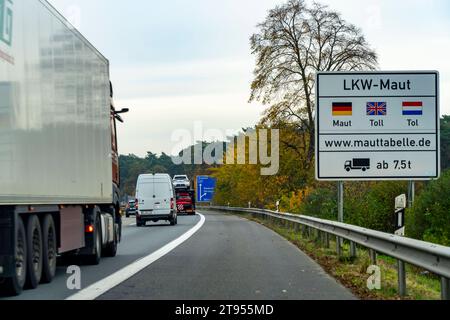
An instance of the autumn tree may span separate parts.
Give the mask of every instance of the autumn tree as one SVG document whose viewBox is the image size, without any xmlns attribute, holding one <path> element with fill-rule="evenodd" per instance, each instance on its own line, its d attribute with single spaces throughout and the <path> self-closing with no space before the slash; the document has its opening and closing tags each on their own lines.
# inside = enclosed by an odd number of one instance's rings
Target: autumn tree
<svg viewBox="0 0 450 320">
<path fill-rule="evenodd" d="M 297 146 L 304 156 L 303 163 L 306 169 L 310 167 L 314 154 L 314 146 L 315 130 L 314 126 L 315 106 L 314 98 L 315 82 L 315 74 L 319 71 L 343 71 L 374 70 L 377 66 L 377 54 L 369 46 L 360 29 L 344 20 L 339 13 L 331 10 L 326 6 L 316 3 L 309 7 L 304 0 L 292 0 L 270 11 L 265 21 L 258 25 L 259 31 L 251 36 L 251 46 L 252 52 L 256 57 L 256 65 L 252 84 L 250 101 L 259 101 L 268 106 L 262 123 L 275 126 L 293 125 L 303 138 L 302 144 Z M 286 144 L 290 141 L 281 141 Z"/>
</svg>

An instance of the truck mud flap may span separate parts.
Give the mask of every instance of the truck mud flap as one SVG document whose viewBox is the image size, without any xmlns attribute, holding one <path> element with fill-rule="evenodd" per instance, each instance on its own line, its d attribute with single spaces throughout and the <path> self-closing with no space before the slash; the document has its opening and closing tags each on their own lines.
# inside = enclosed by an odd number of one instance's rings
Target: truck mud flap
<svg viewBox="0 0 450 320">
<path fill-rule="evenodd" d="M 13 209 L 3 208 L 0 211 L 0 277 L 8 277 L 14 274 L 14 267 L 15 245 L 14 247 L 15 239 L 15 219 L 16 215 Z"/>
</svg>

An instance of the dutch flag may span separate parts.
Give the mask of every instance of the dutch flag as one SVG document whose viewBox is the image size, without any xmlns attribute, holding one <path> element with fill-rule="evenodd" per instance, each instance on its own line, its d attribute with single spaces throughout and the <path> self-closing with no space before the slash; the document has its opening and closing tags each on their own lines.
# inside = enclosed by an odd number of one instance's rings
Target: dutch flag
<svg viewBox="0 0 450 320">
<path fill-rule="evenodd" d="M 418 116 L 422 116 L 423 114 L 423 102 L 403 102 L 403 115 L 408 116 L 414 116 L 412 115 Z"/>
</svg>

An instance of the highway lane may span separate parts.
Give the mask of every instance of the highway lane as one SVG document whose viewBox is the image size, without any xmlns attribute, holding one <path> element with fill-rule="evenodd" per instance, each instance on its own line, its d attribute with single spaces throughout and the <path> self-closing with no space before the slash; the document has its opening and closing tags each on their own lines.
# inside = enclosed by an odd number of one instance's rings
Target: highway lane
<svg viewBox="0 0 450 320">
<path fill-rule="evenodd" d="M 262 300 L 306 299 L 310 300 L 321 299 L 356 299 L 351 293 L 323 271 L 321 267 L 296 247 L 272 231 L 256 223 L 233 216 L 215 212 L 202 212 L 206 217 L 206 224 L 187 241 L 143 270 L 98 298 L 104 300 L 122 299 L 127 300 L 152 299 L 197 300 L 247 300 L 251 299 Z"/>
<path fill-rule="evenodd" d="M 82 289 L 110 275 L 145 256 L 149 255 L 170 242 L 179 237 L 195 226 L 200 220 L 200 216 L 178 216 L 178 226 L 170 226 L 167 222 L 152 223 L 148 223 L 147 227 L 141 229 L 136 227 L 134 218 L 123 218 L 123 238 L 118 250 L 118 255 L 114 258 L 103 258 L 99 266 L 81 266 L 81 275 Z M 77 292 L 67 289 L 67 280 L 70 275 L 66 274 L 68 265 L 60 265 L 57 269 L 57 276 L 51 284 L 40 285 L 36 290 L 25 290 L 21 296 L 10 298 L 0 298 L 8 300 L 62 300 L 67 298 Z"/>
</svg>

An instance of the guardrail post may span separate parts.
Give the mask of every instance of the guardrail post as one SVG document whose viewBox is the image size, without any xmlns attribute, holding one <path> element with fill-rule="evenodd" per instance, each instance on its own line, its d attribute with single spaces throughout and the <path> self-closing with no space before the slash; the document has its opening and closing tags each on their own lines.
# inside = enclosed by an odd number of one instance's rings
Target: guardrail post
<svg viewBox="0 0 450 320">
<path fill-rule="evenodd" d="M 356 243 L 352 241 L 350 241 L 350 257 L 352 258 L 356 258 L 357 256 L 357 252 Z"/>
<path fill-rule="evenodd" d="M 338 257 L 341 257 L 342 255 L 342 249 L 341 242 L 341 238 L 336 236 L 336 252 Z"/>
<path fill-rule="evenodd" d="M 398 260 L 398 291 L 400 296 L 403 297 L 407 295 L 406 282 L 406 273 L 405 262 Z"/>
<path fill-rule="evenodd" d="M 322 231 L 318 232 L 320 233 L 320 243 L 323 247 L 325 244 L 325 233 Z"/>
<path fill-rule="evenodd" d="M 320 244 L 321 242 L 321 234 L 320 230 L 316 229 L 314 230 L 316 230 L 316 234 L 315 239 L 316 244 Z"/>
<path fill-rule="evenodd" d="M 441 277 L 441 299 L 443 300 L 450 301 L 450 279 L 443 277 Z"/>
<path fill-rule="evenodd" d="M 325 237 L 324 241 L 325 242 L 324 244 L 326 249 L 327 247 L 327 250 L 330 246 L 330 237 L 328 233 L 326 232 L 325 231 L 324 237 Z"/>
<path fill-rule="evenodd" d="M 375 250 L 371 249 L 369 249 L 369 254 L 372 265 L 377 265 L 377 254 Z"/>
</svg>

